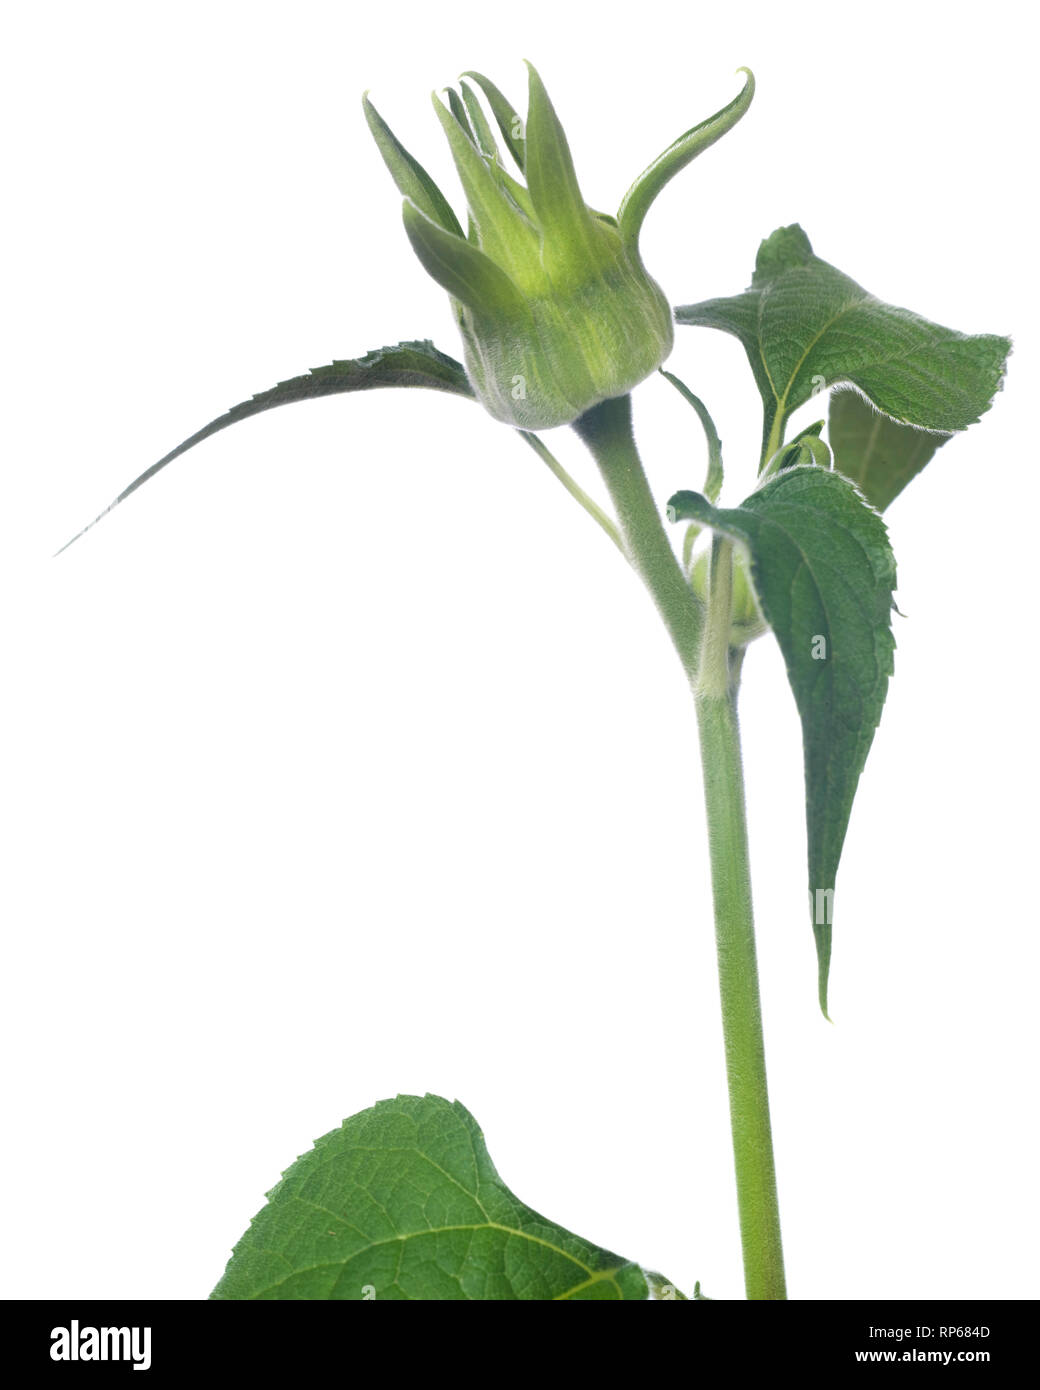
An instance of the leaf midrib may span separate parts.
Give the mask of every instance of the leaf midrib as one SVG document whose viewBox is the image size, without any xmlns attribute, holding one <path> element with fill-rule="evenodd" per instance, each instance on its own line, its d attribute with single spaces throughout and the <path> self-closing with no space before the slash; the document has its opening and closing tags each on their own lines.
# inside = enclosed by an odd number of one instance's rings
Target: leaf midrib
<svg viewBox="0 0 1040 1390">
<path fill-rule="evenodd" d="M 627 1262 L 607 1270 L 595 1271 L 575 1256 L 552 1243 L 530 1233 L 489 1220 L 481 1223 L 470 1223 L 428 1228 L 420 1231 L 400 1233 L 380 1240 L 368 1241 L 364 1247 L 345 1258 L 320 1262 L 309 1266 L 297 1267 L 283 1279 L 267 1285 L 258 1293 L 251 1296 L 254 1302 L 269 1291 L 280 1287 L 294 1277 L 320 1270 L 341 1267 L 372 1250 L 406 1241 L 455 1232 L 493 1230 L 528 1241 L 549 1250 L 573 1263 L 589 1277 L 556 1297 L 555 1301 L 566 1298 L 582 1288 L 607 1280 L 614 1282 L 620 1296 L 622 1292 L 615 1278 Z M 297 1195 L 297 1200 L 338 1220 L 343 1221 L 328 1209 Z"/>
<path fill-rule="evenodd" d="M 782 416 L 785 412 L 786 402 L 792 386 L 806 360 L 820 338 L 831 329 L 840 318 L 855 309 L 872 300 L 877 303 L 876 297 L 864 291 L 861 298 L 854 301 L 843 308 L 820 329 L 807 346 L 790 374 L 782 398 L 778 393 L 765 358 L 762 328 L 762 322 L 768 300 L 769 290 L 761 292 L 758 320 L 758 348 L 764 371 L 777 404 L 777 410 Z"/>
<path fill-rule="evenodd" d="M 748 507 L 748 513 L 757 517 L 760 523 L 774 527 L 782 534 L 798 555 L 799 563 L 787 587 L 790 594 L 795 579 L 802 568 L 807 571 L 816 593 L 826 629 L 829 648 L 833 654 L 833 623 L 826 600 L 813 567 L 799 543 L 785 525 L 774 515 L 767 516 Z M 855 590 L 851 588 L 850 593 L 870 631 L 874 637 L 875 675 L 872 689 L 876 691 L 880 675 L 877 660 L 875 625 Z M 835 521 L 846 536 L 856 544 L 873 571 L 869 553 L 858 536 L 849 528 L 839 521 Z M 825 801 L 829 804 L 835 794 L 834 778 L 832 773 L 833 756 L 827 756 L 827 764 Z M 833 699 L 834 685 L 834 664 L 833 657 L 819 669 L 819 677 L 828 677 L 829 699 Z M 752 565 L 756 563 L 752 552 Z"/>
</svg>

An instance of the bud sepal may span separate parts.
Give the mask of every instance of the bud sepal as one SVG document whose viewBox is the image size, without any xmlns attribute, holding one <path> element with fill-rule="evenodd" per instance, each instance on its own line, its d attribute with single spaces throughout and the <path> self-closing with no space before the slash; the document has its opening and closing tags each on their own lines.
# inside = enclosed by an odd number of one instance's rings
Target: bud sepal
<svg viewBox="0 0 1040 1390">
<path fill-rule="evenodd" d="M 566 135 L 537 71 L 529 64 L 529 105 L 526 126 L 493 83 L 477 73 L 467 73 L 487 101 L 510 154 L 527 183 L 521 183 L 505 170 L 490 124 L 470 83 L 434 102 L 468 203 L 468 234 L 430 176 L 402 146 L 365 95 L 365 113 L 379 150 L 404 198 L 403 215 L 407 235 L 424 268 L 451 296 L 464 347 L 466 369 L 476 396 L 496 420 L 534 432 L 572 423 L 602 401 L 627 394 L 666 361 L 674 342 L 673 314 L 665 294 L 642 265 L 637 236 L 649 204 L 674 173 L 739 119 L 753 95 L 753 78 L 730 106 L 680 139 L 635 182 L 616 219 L 588 207 L 581 193 Z"/>
</svg>

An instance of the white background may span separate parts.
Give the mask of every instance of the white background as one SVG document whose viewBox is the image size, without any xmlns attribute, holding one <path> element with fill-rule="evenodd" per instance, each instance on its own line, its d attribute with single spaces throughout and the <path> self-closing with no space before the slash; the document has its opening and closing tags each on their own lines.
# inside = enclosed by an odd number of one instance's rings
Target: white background
<svg viewBox="0 0 1040 1390">
<path fill-rule="evenodd" d="M 584 1235 L 718 1298 L 742 1297 L 695 728 L 682 674 L 648 600 L 612 548 L 520 441 L 468 403 L 419 391 L 336 398 L 258 416 L 181 459 L 57 561 L 49 555 L 146 465 L 225 407 L 308 367 L 411 336 L 460 354 L 446 298 L 418 267 L 399 224 L 399 200 L 361 119 L 362 89 L 461 205 L 428 91 L 477 66 L 523 105 L 523 56 L 537 62 L 567 128 L 588 202 L 609 209 L 666 143 L 733 97 L 747 63 L 760 85 L 746 120 L 673 183 L 648 218 L 643 253 L 674 303 L 740 291 L 763 235 L 798 219 L 820 253 L 884 298 L 964 330 L 1015 334 L 1009 383 L 985 422 L 949 445 L 888 513 L 900 569 L 897 674 L 863 780 L 838 881 L 831 1026 L 819 1018 L 807 912 L 799 723 L 772 638 L 748 654 L 742 709 L 768 1055 L 790 1290 L 794 1298 L 1037 1297 L 1036 1257 L 1035 380 L 1035 87 L 1024 5 L 875 4 L 563 6 L 524 6 L 187 4 L 41 4 L 8 12 L 1 87 L 5 144 L 3 588 L 4 1292 L 9 1298 L 205 1297 L 278 1172 L 343 1117 L 397 1092 L 458 1096 L 477 1116 L 502 1176 L 526 1202 Z M 730 503 L 750 489 L 759 434 L 758 396 L 736 341 L 688 328 L 670 363 L 710 404 L 725 442 Z M 656 379 L 637 391 L 637 426 L 657 495 L 702 482 L 705 452 L 691 412 Z M 594 487 L 576 439 L 560 430 L 550 443 Z"/>
</svg>

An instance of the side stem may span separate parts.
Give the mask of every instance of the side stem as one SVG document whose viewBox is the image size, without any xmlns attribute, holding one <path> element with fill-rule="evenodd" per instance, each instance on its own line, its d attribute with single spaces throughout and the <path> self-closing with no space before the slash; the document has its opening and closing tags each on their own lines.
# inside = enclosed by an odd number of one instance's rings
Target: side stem
<svg viewBox="0 0 1040 1390">
<path fill-rule="evenodd" d="M 700 734 L 714 902 L 719 975 L 736 1178 L 747 1297 L 755 1301 L 786 1298 L 768 1099 L 752 907 L 743 777 L 736 707 L 738 661 L 733 661 L 729 645 L 732 573 L 732 546 L 720 538 L 713 540 L 707 615 L 690 588 L 664 530 L 634 442 L 629 397 L 605 401 L 576 422 L 575 427 L 593 453 L 615 507 L 625 551 L 650 592 L 675 645 L 694 692 Z"/>
</svg>

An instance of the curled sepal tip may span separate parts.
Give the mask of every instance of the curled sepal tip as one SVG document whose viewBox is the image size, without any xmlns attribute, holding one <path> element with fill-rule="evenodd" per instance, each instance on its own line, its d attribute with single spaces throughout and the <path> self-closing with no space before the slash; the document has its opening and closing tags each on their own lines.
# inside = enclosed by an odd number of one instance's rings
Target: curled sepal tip
<svg viewBox="0 0 1040 1390">
<path fill-rule="evenodd" d="M 678 138 L 638 177 L 623 199 L 618 215 L 622 235 L 627 245 L 635 247 L 645 217 L 652 203 L 668 182 L 698 155 L 714 143 L 740 120 L 749 108 L 755 92 L 755 79 L 749 68 L 743 67 L 736 70 L 746 75 L 745 87 L 728 105 Z"/>
</svg>

